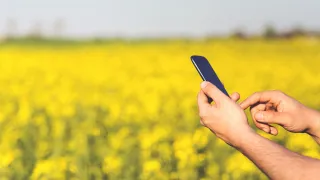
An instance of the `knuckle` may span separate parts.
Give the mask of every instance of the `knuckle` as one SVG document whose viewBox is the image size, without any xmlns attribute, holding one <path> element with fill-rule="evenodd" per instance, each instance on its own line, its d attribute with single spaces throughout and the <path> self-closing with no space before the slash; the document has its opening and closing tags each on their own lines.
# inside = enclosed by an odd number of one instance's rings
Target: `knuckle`
<svg viewBox="0 0 320 180">
<path fill-rule="evenodd" d="M 262 93 L 258 91 L 257 91 L 253 93 L 254 96 L 258 96 Z"/>
<path fill-rule="evenodd" d="M 284 95 L 284 93 L 280 90 L 274 90 L 272 91 L 279 95 Z"/>
<path fill-rule="evenodd" d="M 207 119 L 202 119 L 201 121 L 203 126 L 207 126 L 209 122 Z"/>
<path fill-rule="evenodd" d="M 200 111 L 199 114 L 199 116 L 201 119 L 202 120 L 206 118 L 208 116 L 206 111 Z"/>
<path fill-rule="evenodd" d="M 274 117 L 274 113 L 276 112 L 271 112 L 269 113 L 263 113 L 263 118 L 268 121 L 269 120 L 273 118 Z"/>
<path fill-rule="evenodd" d="M 250 96 L 251 100 L 251 103 L 253 103 L 261 96 L 261 92 L 255 92 Z"/>
<path fill-rule="evenodd" d="M 254 92 L 252 95 L 252 97 L 255 97 L 259 95 L 259 92 Z"/>
</svg>

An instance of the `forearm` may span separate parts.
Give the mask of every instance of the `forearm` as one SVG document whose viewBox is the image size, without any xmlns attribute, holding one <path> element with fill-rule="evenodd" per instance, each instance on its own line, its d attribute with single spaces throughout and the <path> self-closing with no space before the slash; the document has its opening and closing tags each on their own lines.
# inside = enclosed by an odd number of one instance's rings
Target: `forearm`
<svg viewBox="0 0 320 180">
<path fill-rule="evenodd" d="M 292 152 L 276 143 L 273 142 L 255 133 L 249 133 L 247 137 L 240 142 L 236 148 L 246 156 L 258 166 L 269 178 L 274 179 L 318 179 L 320 176 L 320 161 L 312 158 L 306 157 L 296 153 Z"/>
<path fill-rule="evenodd" d="M 309 121 L 310 126 L 308 130 L 307 129 L 307 133 L 320 145 L 320 112 L 317 111 L 312 109 L 309 109 L 308 113 L 306 115 L 310 122 Z"/>
</svg>

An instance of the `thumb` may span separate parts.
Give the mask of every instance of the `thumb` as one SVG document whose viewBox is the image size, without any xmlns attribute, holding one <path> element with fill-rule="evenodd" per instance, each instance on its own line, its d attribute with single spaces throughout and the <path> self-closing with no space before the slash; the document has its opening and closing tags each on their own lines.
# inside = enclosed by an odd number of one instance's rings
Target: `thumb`
<svg viewBox="0 0 320 180">
<path fill-rule="evenodd" d="M 258 122 L 263 123 L 274 124 L 285 125 L 289 118 L 288 117 L 285 113 L 283 113 L 272 111 L 260 111 L 255 114 L 255 118 Z"/>
<path fill-rule="evenodd" d="M 203 92 L 211 98 L 212 98 L 215 103 L 218 104 L 224 99 L 229 99 L 226 95 L 221 92 L 216 86 L 211 83 L 207 81 L 205 81 L 201 83 L 201 88 Z"/>
</svg>

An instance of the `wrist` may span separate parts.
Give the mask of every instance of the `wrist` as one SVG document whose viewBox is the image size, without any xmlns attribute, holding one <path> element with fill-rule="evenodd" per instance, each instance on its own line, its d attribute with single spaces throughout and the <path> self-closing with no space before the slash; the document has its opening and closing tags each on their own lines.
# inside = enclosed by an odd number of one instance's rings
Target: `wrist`
<svg viewBox="0 0 320 180">
<path fill-rule="evenodd" d="M 307 117 L 309 120 L 309 124 L 308 128 L 307 133 L 313 137 L 318 138 L 320 138 L 320 112 L 316 111 L 317 110 L 310 109 L 308 113 L 307 112 Z"/>
<path fill-rule="evenodd" d="M 249 128 L 241 133 L 238 134 L 231 143 L 231 144 L 234 148 L 239 149 L 243 148 L 250 140 L 253 136 L 257 135 L 257 134 L 253 129 L 249 127 Z"/>
</svg>

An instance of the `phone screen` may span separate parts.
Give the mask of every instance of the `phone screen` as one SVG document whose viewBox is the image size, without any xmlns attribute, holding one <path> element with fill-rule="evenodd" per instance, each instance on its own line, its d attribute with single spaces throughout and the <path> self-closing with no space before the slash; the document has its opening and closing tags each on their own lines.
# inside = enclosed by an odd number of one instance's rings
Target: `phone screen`
<svg viewBox="0 0 320 180">
<path fill-rule="evenodd" d="M 204 81 L 208 81 L 215 85 L 216 87 L 226 95 L 229 96 L 229 95 L 224 87 L 224 86 L 211 66 L 209 62 L 205 57 L 201 56 L 191 56 L 191 60 L 201 77 Z"/>
</svg>

